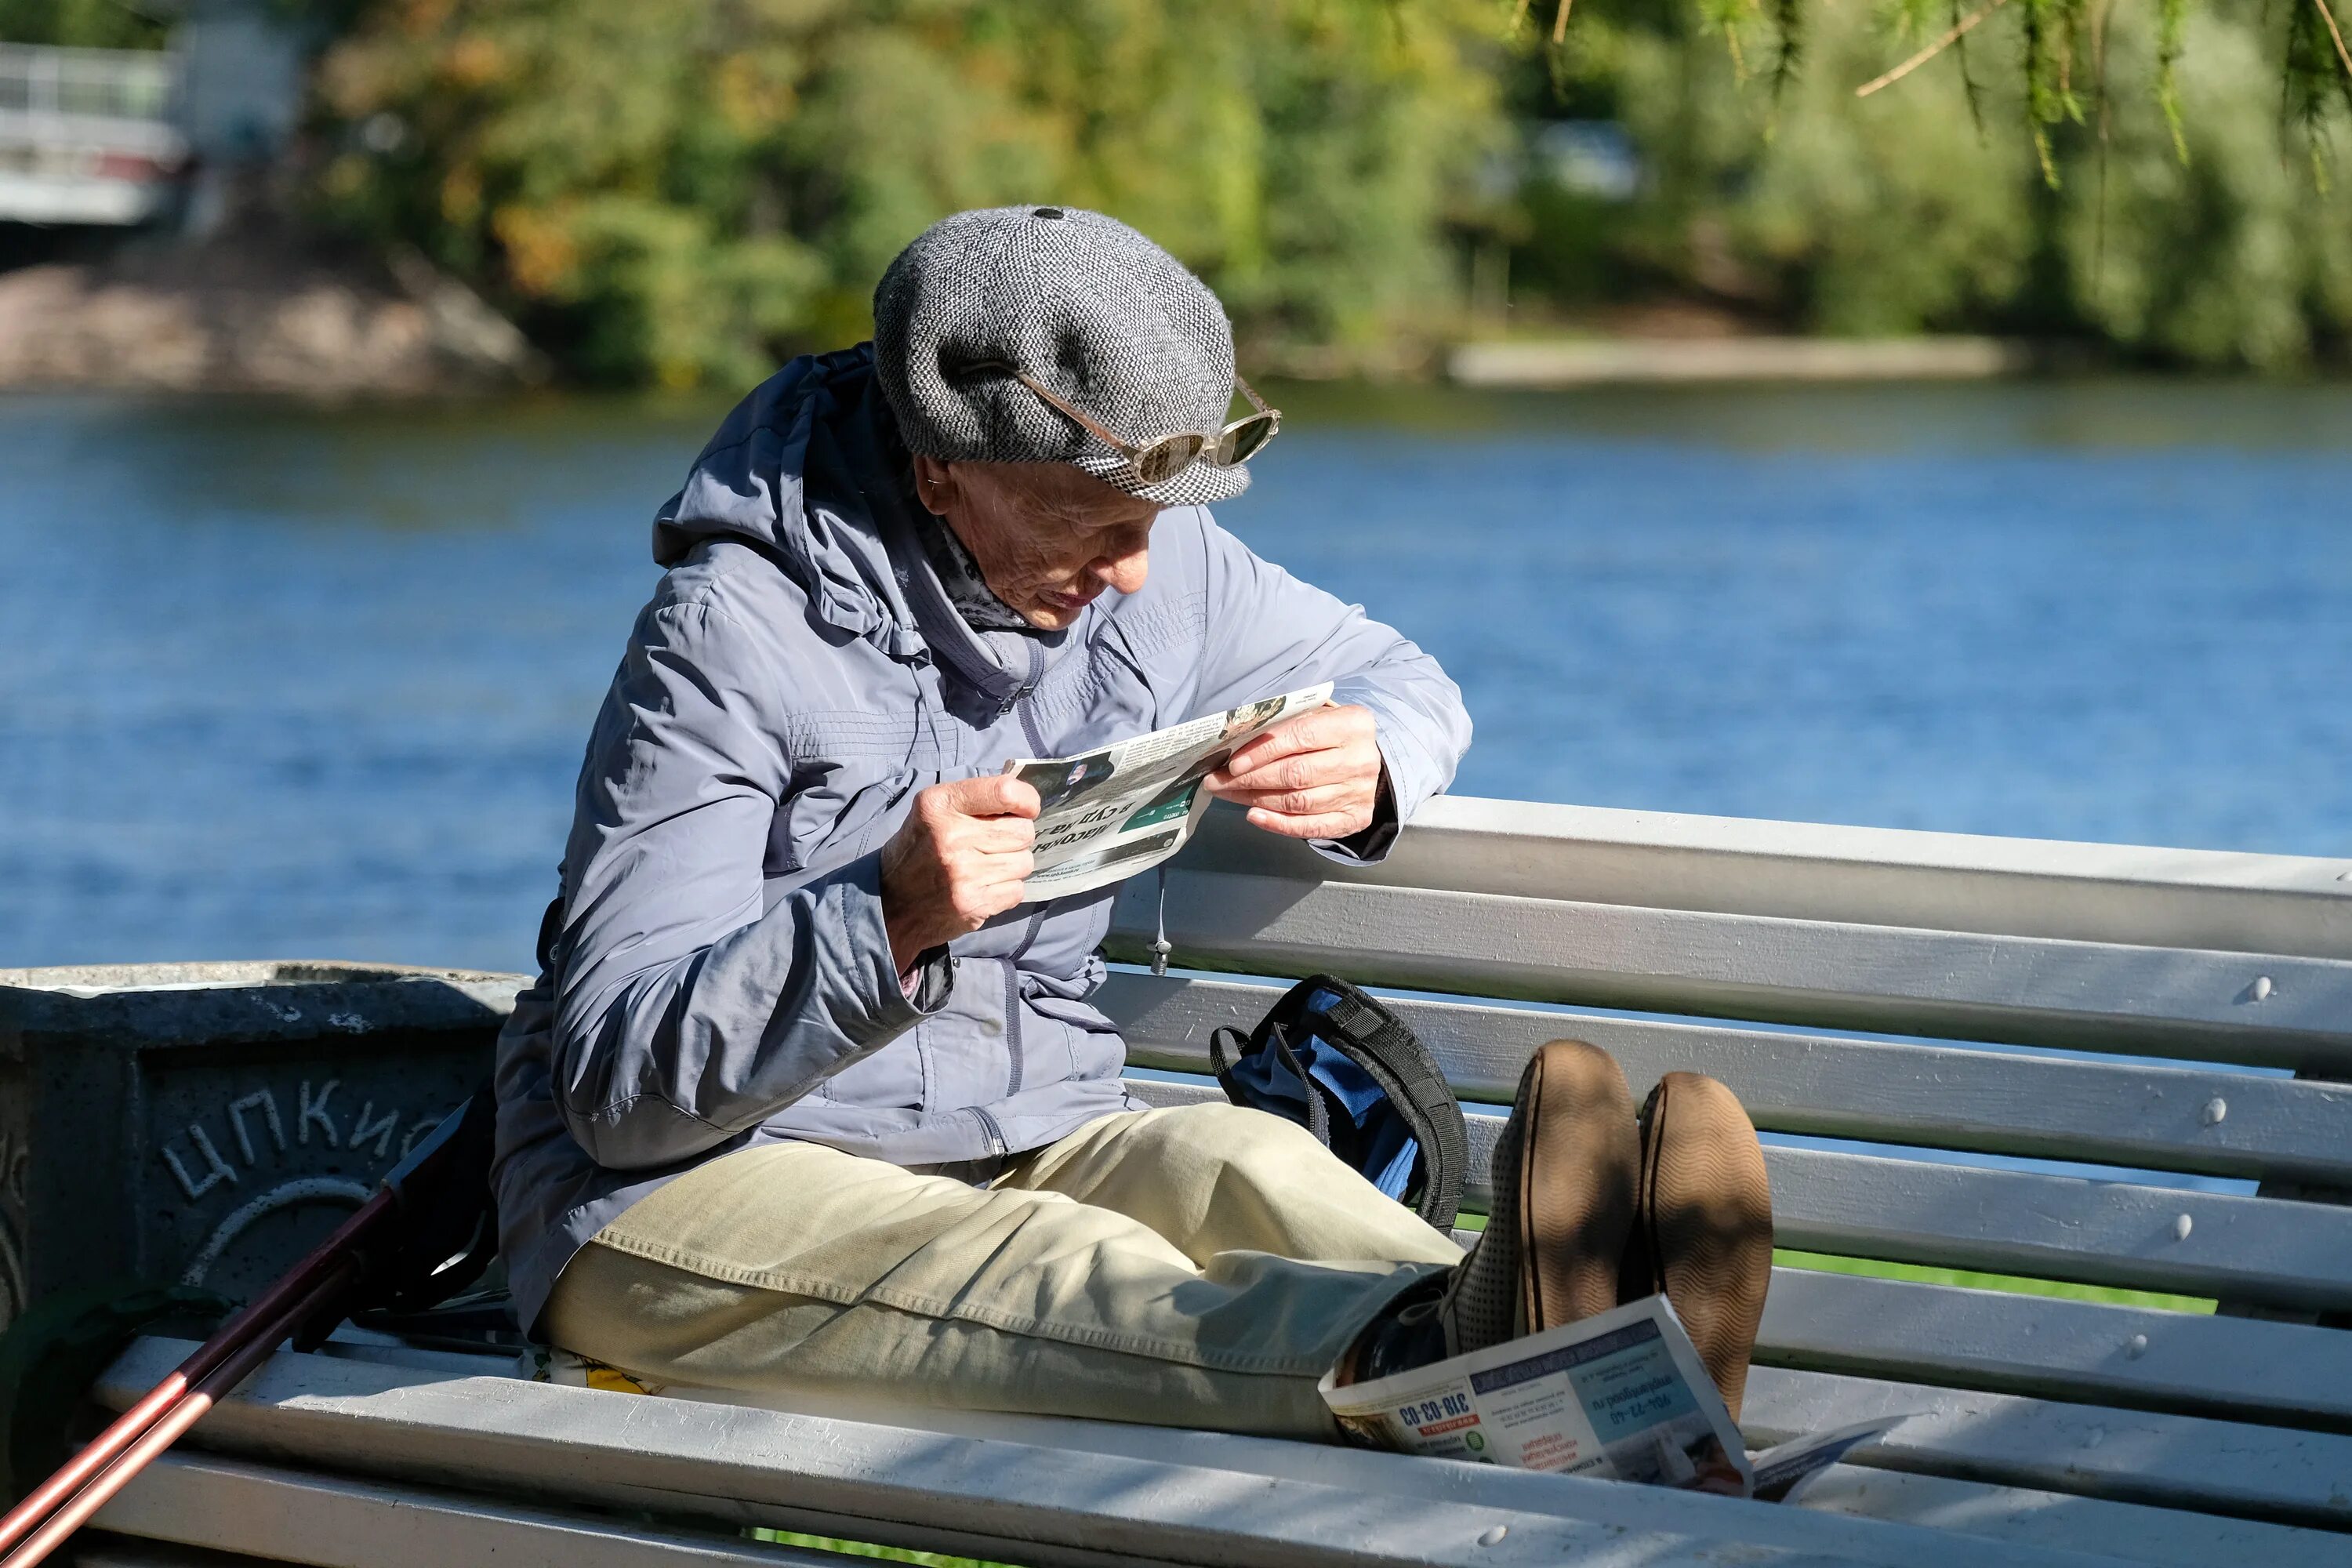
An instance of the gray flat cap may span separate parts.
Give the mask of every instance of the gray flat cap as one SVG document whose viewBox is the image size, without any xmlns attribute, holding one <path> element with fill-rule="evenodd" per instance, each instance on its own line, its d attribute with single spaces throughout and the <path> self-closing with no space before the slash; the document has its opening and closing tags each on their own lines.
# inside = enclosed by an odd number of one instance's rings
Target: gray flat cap
<svg viewBox="0 0 2352 1568">
<path fill-rule="evenodd" d="M 1198 461 L 1158 485 L 1145 485 L 1119 455 L 1006 374 L 966 374 L 966 367 L 994 361 L 1016 366 L 1135 446 L 1177 432 L 1214 433 L 1225 424 L 1236 372 L 1230 324 L 1217 298 L 1167 252 L 1129 226 L 1097 213 L 1066 207 L 1027 206 L 966 211 L 941 220 L 915 239 L 887 268 L 874 298 L 878 375 L 910 451 L 945 460 L 1066 461 L 1119 489 L 1171 505 L 1202 503 L 1238 495 L 1250 483 L 1245 466 L 1221 468 Z"/>
</svg>

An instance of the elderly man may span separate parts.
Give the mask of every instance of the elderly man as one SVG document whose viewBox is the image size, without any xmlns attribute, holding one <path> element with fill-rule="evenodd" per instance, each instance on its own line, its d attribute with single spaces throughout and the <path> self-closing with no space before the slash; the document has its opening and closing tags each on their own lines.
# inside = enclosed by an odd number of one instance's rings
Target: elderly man
<svg viewBox="0 0 2352 1568">
<path fill-rule="evenodd" d="M 1121 1039 L 1091 1005 L 1115 889 L 1025 903 L 1036 789 L 1000 771 L 1012 756 L 1055 757 L 1328 679 L 1335 702 L 1248 742 L 1207 783 L 1259 826 L 1344 862 L 1379 858 L 1417 806 L 1448 783 L 1471 731 L 1455 687 L 1412 642 L 1253 555 L 1202 508 L 1240 492 L 1278 419 L 1236 376 L 1227 319 L 1212 293 L 1141 235 L 1097 214 L 1040 206 L 960 214 L 918 237 L 880 282 L 872 345 L 793 362 L 736 408 L 655 522 L 655 555 L 668 571 L 637 621 L 589 743 L 539 984 L 522 997 L 500 1047 L 498 1194 L 518 1310 L 554 1343 L 649 1379 L 723 1386 L 878 1391 L 919 1402 L 1323 1436 L 1333 1429 L 1314 1385 L 1327 1370 L 1384 1372 L 1613 1305 L 1635 1208 L 1636 1128 L 1621 1077 L 1588 1047 L 1539 1058 L 1503 1158 L 1542 1170 L 1473 1260 L 1283 1120 L 1224 1106 L 1149 1111 L 1123 1094 Z M 1254 411 L 1226 423 L 1237 388 Z"/>
</svg>

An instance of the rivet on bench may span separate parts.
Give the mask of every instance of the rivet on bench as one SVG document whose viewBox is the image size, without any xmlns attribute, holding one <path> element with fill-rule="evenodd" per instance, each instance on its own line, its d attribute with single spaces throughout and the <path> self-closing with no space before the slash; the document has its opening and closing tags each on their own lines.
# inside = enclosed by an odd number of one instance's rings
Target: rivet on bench
<svg viewBox="0 0 2352 1568">
<path fill-rule="evenodd" d="M 1493 1546 L 1500 1543 L 1508 1533 L 1507 1526 L 1498 1524 L 1491 1527 L 1480 1533 L 1476 1538 L 1476 1543 L 1481 1546 Z"/>
<path fill-rule="evenodd" d="M 2207 1101 L 2200 1115 L 2203 1124 L 2210 1127 L 2221 1123 L 2226 1117 L 2228 1109 L 2225 1099 L 2217 1096 Z"/>
<path fill-rule="evenodd" d="M 2126 1340 L 2125 1346 L 2126 1355 L 2130 1359 L 2137 1359 L 2147 1352 L 2149 1342 L 2146 1333 L 2135 1333 Z"/>
<path fill-rule="evenodd" d="M 2193 1220 L 2191 1215 L 2182 1214 L 2176 1217 L 2172 1227 L 2176 1241 L 2187 1239 L 2193 1228 Z"/>
<path fill-rule="evenodd" d="M 2266 974 L 2256 977 L 2249 987 L 2246 994 L 2253 1001 L 2258 1003 L 2265 1000 L 2273 994 L 2273 984 L 2272 978 Z"/>
</svg>

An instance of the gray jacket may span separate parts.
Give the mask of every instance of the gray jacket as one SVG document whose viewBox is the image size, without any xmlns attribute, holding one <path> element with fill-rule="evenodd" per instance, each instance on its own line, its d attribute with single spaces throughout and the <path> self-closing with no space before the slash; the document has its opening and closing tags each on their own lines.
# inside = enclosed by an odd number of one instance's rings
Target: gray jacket
<svg viewBox="0 0 2352 1568">
<path fill-rule="evenodd" d="M 951 611 L 918 538 L 911 469 L 863 348 L 793 362 L 733 411 L 655 523 L 655 556 L 668 570 L 637 620 L 585 752 L 557 902 L 541 931 L 541 978 L 521 996 L 499 1045 L 497 1190 L 507 1263 L 521 1321 L 533 1324 L 562 1266 L 604 1225 L 665 1180 L 718 1155 L 766 1140 L 803 1139 L 911 1166 L 963 1165 L 1043 1145 L 1123 1106 L 1123 1041 L 1087 997 L 1099 984 L 1114 889 L 1011 910 L 927 962 L 911 999 L 901 990 L 879 907 L 878 853 L 923 785 L 996 771 L 1012 756 L 1060 756 L 1325 679 L 1375 713 L 1393 807 L 1386 821 L 1327 855 L 1377 858 L 1417 805 L 1448 784 L 1471 731 L 1457 689 L 1432 659 L 1388 627 L 1257 558 L 1198 507 L 1165 510 L 1154 525 L 1148 584 L 1132 595 L 1105 593 L 1064 633 L 974 632 Z"/>
</svg>

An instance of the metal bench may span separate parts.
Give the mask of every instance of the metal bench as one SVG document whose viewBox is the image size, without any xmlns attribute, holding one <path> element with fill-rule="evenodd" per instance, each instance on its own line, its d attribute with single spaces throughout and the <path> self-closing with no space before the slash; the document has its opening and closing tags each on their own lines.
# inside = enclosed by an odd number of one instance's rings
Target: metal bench
<svg viewBox="0 0 2352 1568">
<path fill-rule="evenodd" d="M 610 1564 L 816 1561 L 818 1553 L 743 1539 L 753 1524 L 1036 1564 L 1165 1563 L 2252 1563 L 2280 1568 L 2352 1563 L 2352 862 L 1994 839 L 1442 798 L 1380 868 L 1343 868 L 1215 815 L 1167 877 L 1163 917 L 1184 977 L 1115 973 L 1102 1000 L 1128 1033 L 1138 1095 L 1165 1104 L 1203 1097 L 1208 1031 L 1256 1019 L 1280 989 L 1263 978 L 1330 971 L 1372 985 L 1483 999 L 1401 1003 L 1467 1102 L 1482 1157 L 1528 1050 L 1570 1033 L 1614 1052 L 1639 1095 L 1663 1071 L 1689 1068 L 1724 1078 L 1766 1131 L 1781 1245 L 1822 1253 L 2216 1299 L 2217 1315 L 1788 1268 L 1776 1271 L 1747 1414 L 1759 1441 L 1893 1413 L 1910 1419 L 1782 1507 L 1337 1449 L 1118 1425 L 807 1402 L 788 1410 L 529 1384 L 484 1361 L 361 1342 L 275 1362 L 106 1513 L 92 1563 L 159 1563 L 157 1542 L 349 1568 L 499 1560 Z M 1142 960 L 1163 905 L 1149 875 L 1121 893 L 1110 956 Z M 184 1347 L 143 1341 L 107 1376 L 101 1396 L 122 1405 Z"/>
</svg>

